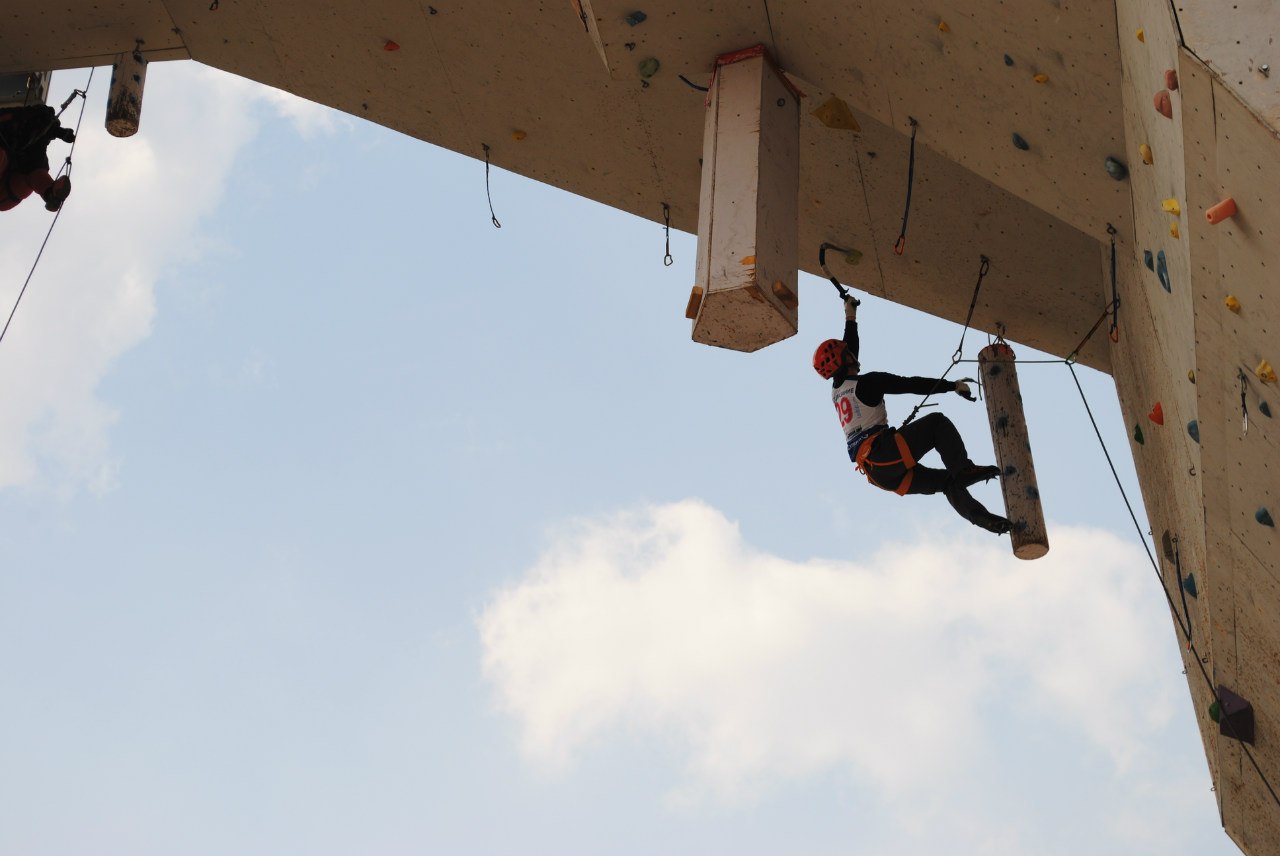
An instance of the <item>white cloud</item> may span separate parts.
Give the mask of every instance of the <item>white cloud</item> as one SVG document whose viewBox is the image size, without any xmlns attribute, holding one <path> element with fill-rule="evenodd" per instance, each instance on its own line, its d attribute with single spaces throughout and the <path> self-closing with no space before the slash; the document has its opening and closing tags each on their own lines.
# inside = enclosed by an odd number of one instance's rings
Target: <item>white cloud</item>
<svg viewBox="0 0 1280 856">
<path fill-rule="evenodd" d="M 102 122 L 110 70 L 96 71 L 74 158 L 73 191 L 0 349 L 0 488 L 35 483 L 62 490 L 109 489 L 116 475 L 108 437 L 117 413 L 97 395 L 98 384 L 120 356 L 148 336 L 155 320 L 155 285 L 160 276 L 196 259 L 205 245 L 199 231 L 200 222 L 218 210 L 236 160 L 260 130 L 262 102 L 310 135 L 336 126 L 322 117 L 323 107 L 193 63 L 162 63 L 149 69 L 139 134 L 120 140 L 106 134 Z M 0 216 L 4 228 L 0 243 L 0 311 L 7 317 L 51 221 L 37 197 Z M 58 73 L 58 86 L 84 86 L 80 72 Z M 63 143 L 49 147 L 55 171 L 68 151 Z M 81 105 L 77 100 L 62 117 L 72 127 Z"/>
<path fill-rule="evenodd" d="M 1104 532 L 1055 527 L 1049 556 L 1029 564 L 1012 558 L 1006 541 L 977 532 L 954 544 L 938 540 L 890 546 L 850 561 L 791 562 L 752 550 L 721 513 L 695 500 L 579 524 L 558 537 L 524 579 L 495 595 L 479 619 L 485 670 L 505 710 L 521 724 L 523 753 L 540 766 L 563 770 L 583 749 L 613 736 L 643 731 L 687 751 L 686 777 L 673 796 L 687 802 L 708 794 L 732 804 L 793 779 L 840 769 L 890 797 L 934 792 L 945 783 L 962 782 L 1002 738 L 989 720 L 1013 717 L 1074 733 L 1084 748 L 1108 756 L 1117 776 L 1149 749 L 1140 736 L 1165 723 L 1175 702 L 1167 684 L 1150 669 L 1170 635 L 1158 609 L 1148 609 L 1154 583 L 1140 550 Z M 999 849 L 1019 849 L 1012 829 Z M 1107 711 L 1124 711 L 1123 729 Z"/>
</svg>

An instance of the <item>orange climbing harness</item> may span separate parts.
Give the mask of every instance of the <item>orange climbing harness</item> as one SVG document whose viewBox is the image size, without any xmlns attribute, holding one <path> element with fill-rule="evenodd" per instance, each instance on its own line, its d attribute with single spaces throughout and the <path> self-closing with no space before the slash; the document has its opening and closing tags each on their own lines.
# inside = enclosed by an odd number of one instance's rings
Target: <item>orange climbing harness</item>
<svg viewBox="0 0 1280 856">
<path fill-rule="evenodd" d="M 889 428 L 871 434 L 861 442 L 855 456 L 855 464 L 858 471 L 866 476 L 870 483 L 885 490 L 889 490 L 901 496 L 906 494 L 910 487 L 916 462 L 905 439 L 894 429 Z M 890 461 L 873 461 L 868 459 L 874 440 L 886 430 L 891 432 L 901 457 Z M 889 488 L 877 481 L 873 474 L 873 469 L 895 466 L 900 464 L 906 469 L 901 481 L 896 488 Z"/>
</svg>

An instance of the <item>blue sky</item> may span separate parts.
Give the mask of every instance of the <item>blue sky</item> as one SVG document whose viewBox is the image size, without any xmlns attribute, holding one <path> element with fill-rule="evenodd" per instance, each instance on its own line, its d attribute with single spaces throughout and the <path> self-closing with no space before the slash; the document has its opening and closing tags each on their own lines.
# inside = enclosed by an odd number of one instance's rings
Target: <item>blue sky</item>
<svg viewBox="0 0 1280 856">
<path fill-rule="evenodd" d="M 0 352 L 0 543 L 5 559 L 0 581 L 0 851 L 38 854 L 653 853 L 1227 853 L 1165 603 L 1064 366 L 1025 365 L 1020 373 L 1052 547 L 1044 560 L 1017 562 L 1003 540 L 964 524 L 939 497 L 898 498 L 869 488 L 848 463 L 826 386 L 808 366 L 815 341 L 840 333 L 842 312 L 828 283 L 802 275 L 801 334 L 750 356 L 694 345 L 682 312 L 693 276 L 695 238 L 672 235 L 673 266 L 664 268 L 662 227 L 495 169 L 491 182 L 500 231 L 490 225 L 481 163 L 189 63 L 151 67 L 139 136 L 117 141 L 101 130 L 107 74 L 97 73 L 75 163 L 73 194 Z M 862 310 L 865 365 L 906 374 L 940 374 L 959 340 L 959 327 L 868 297 Z M 10 307 L 51 216 L 31 201 L 3 216 L 0 295 Z M 1136 502 L 1127 438 L 1108 378 L 1079 370 Z M 993 457 L 982 404 L 942 399 L 980 463 Z M 50 101 L 85 83 L 85 72 L 63 72 Z M 891 418 L 904 419 L 910 400 L 891 401 Z M 966 357 L 986 340 L 970 332 Z"/>
</svg>

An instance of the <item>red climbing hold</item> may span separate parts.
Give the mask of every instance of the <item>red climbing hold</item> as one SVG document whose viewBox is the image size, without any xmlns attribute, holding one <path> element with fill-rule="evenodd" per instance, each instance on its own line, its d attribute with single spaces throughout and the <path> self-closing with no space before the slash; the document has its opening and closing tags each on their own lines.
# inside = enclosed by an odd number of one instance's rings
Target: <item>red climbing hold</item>
<svg viewBox="0 0 1280 856">
<path fill-rule="evenodd" d="M 1149 419 L 1157 425 L 1164 425 L 1164 417 L 1162 407 L 1160 402 L 1156 402 L 1152 411 L 1148 415 Z"/>
<path fill-rule="evenodd" d="M 1169 69 L 1164 72 L 1164 77 L 1166 88 L 1171 91 L 1174 91 L 1178 89 L 1178 79 L 1176 69 Z"/>
<path fill-rule="evenodd" d="M 1156 93 L 1153 100 L 1156 111 L 1166 118 L 1172 118 L 1172 104 L 1170 94 L 1168 90 L 1162 90 Z"/>
<path fill-rule="evenodd" d="M 1235 215 L 1237 208 L 1233 198 L 1229 197 L 1209 208 L 1206 212 L 1206 218 L 1209 223 L 1215 225 Z"/>
<path fill-rule="evenodd" d="M 384 46 L 384 50 L 388 52 L 392 52 L 400 50 L 400 45 L 392 40 L 386 40 Z"/>
</svg>

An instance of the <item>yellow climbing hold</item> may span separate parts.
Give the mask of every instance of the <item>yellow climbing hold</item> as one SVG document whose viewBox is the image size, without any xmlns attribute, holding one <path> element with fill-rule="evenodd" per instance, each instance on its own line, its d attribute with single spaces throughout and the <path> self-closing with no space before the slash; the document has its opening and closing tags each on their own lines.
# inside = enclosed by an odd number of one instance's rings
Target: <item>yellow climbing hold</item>
<svg viewBox="0 0 1280 856">
<path fill-rule="evenodd" d="M 1145 42 L 1145 32 L 1143 28 L 1138 28 L 1136 31 L 1136 38 L 1141 42 Z"/>
<path fill-rule="evenodd" d="M 1042 84 L 1048 82 L 1049 78 L 1048 74 L 1039 73 L 1033 76 L 1033 80 L 1038 83 Z"/>
<path fill-rule="evenodd" d="M 1180 239 L 1180 233 L 1179 226 L 1177 221 L 1170 222 L 1169 230 L 1171 237 L 1175 239 Z"/>
<path fill-rule="evenodd" d="M 1144 143 L 1139 146 L 1139 150 L 1141 158 L 1144 164 L 1151 165 L 1153 162 L 1153 154 L 1149 145 Z"/>
<path fill-rule="evenodd" d="M 747 266 L 754 265 L 756 262 L 756 255 L 748 255 L 743 257 L 740 261 L 740 265 Z"/>
<path fill-rule="evenodd" d="M 938 28 L 940 32 L 946 33 L 950 32 L 950 28 L 948 24 L 944 21 L 939 21 Z"/>
<path fill-rule="evenodd" d="M 524 140 L 527 136 L 526 132 L 522 130 L 513 130 L 511 135 L 513 140 L 518 141 Z"/>
<path fill-rule="evenodd" d="M 1164 211 L 1175 215 L 1179 215 L 1181 211 L 1179 201 L 1174 198 L 1167 198 L 1162 201 L 1161 206 Z"/>
<path fill-rule="evenodd" d="M 1187 378 L 1192 384 L 1196 384 L 1196 379 L 1194 370 L 1189 370 L 1187 374 Z"/>
<path fill-rule="evenodd" d="M 1260 363 L 1255 370 L 1256 375 L 1265 383 L 1277 383 L 1277 375 L 1275 371 L 1268 361 L 1264 359 Z"/>
<path fill-rule="evenodd" d="M 1234 313 L 1238 314 L 1241 310 L 1241 302 L 1233 295 L 1229 295 L 1225 298 L 1224 302 L 1227 308 Z"/>
<path fill-rule="evenodd" d="M 847 104 L 837 96 L 832 96 L 811 112 L 825 126 L 833 129 L 859 132 L 861 129 Z"/>
</svg>

